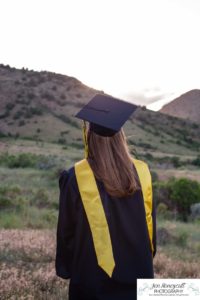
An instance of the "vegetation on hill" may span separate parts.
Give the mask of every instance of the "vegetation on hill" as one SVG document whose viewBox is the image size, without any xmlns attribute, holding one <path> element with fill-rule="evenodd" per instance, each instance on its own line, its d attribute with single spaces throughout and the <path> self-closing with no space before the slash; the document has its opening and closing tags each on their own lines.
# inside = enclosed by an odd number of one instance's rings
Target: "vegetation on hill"
<svg viewBox="0 0 200 300">
<path fill-rule="evenodd" d="M 76 112 L 98 91 L 88 87 L 83 84 L 75 78 L 45 71 L 40 72 L 36 72 L 32 70 L 12 68 L 8 66 L 0 65 L 0 137 L 18 138 L 48 142 L 60 143 L 69 147 L 82 148 L 82 143 L 81 122 L 73 117 Z M 125 126 L 129 144 L 140 153 L 150 151 L 152 155 L 159 152 L 187 155 L 196 155 L 200 148 L 200 125 L 190 121 L 168 116 L 159 112 L 150 111 L 144 107 L 139 107 Z"/>
</svg>

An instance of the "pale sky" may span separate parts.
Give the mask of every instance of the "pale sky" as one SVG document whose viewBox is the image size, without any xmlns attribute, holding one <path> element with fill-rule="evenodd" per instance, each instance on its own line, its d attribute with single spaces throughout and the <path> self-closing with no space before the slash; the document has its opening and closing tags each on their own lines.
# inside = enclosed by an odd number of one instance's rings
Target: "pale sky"
<svg viewBox="0 0 200 300">
<path fill-rule="evenodd" d="M 114 96 L 129 100 L 141 105 L 155 102 L 147 108 L 158 110 L 166 102 L 191 89 L 200 88 L 200 0 L 0 0 L 0 63 L 8 64 L 12 67 L 51 71 L 75 77 L 87 85 L 104 91 Z"/>
</svg>

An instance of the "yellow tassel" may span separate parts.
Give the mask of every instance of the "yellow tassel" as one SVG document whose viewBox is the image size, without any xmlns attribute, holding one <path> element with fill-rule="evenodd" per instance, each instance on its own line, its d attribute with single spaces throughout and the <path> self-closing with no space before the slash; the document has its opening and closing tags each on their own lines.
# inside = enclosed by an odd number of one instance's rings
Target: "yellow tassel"
<svg viewBox="0 0 200 300">
<path fill-rule="evenodd" d="M 83 121 L 83 128 L 82 126 L 83 134 L 84 147 L 85 155 L 86 160 L 88 156 L 88 149 L 87 136 L 86 129 L 87 131 L 86 123 L 87 122 Z"/>
</svg>

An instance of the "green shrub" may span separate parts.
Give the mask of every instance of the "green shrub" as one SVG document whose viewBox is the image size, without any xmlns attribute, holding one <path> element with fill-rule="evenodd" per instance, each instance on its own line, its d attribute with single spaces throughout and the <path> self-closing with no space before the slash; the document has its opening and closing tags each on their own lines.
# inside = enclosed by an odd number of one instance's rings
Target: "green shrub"
<svg viewBox="0 0 200 300">
<path fill-rule="evenodd" d="M 57 211 L 55 210 L 45 208 L 39 209 L 36 207 L 32 206 L 28 208 L 27 211 L 26 215 L 24 217 L 24 221 L 26 228 L 42 229 L 43 228 L 55 228 L 55 227 L 57 220 Z"/>
<path fill-rule="evenodd" d="M 27 168 L 27 167 L 31 168 L 46 169 L 50 169 L 56 166 L 56 159 L 52 156 L 36 155 L 37 154 L 27 153 L 21 153 L 17 155 L 7 154 L 9 153 L 5 153 L 0 155 L 0 165 L 5 166 L 11 168 Z"/>
<path fill-rule="evenodd" d="M 56 202 L 52 202 L 50 207 L 53 209 L 58 210 L 59 208 L 59 202 L 58 201 Z"/>
<path fill-rule="evenodd" d="M 64 130 L 66 131 L 61 131 L 60 134 L 61 136 L 65 135 L 69 133 L 69 130 Z"/>
<path fill-rule="evenodd" d="M 30 154 L 24 153 L 22 153 L 17 156 L 11 155 L 9 160 L 8 163 L 8 167 L 13 168 L 19 168 L 19 167 L 23 168 L 30 167 L 34 167 L 35 165 L 35 156 Z"/>
<path fill-rule="evenodd" d="M 161 202 L 161 210 L 163 204 L 167 206 L 169 210 L 167 214 L 167 218 L 173 218 L 173 216 L 183 221 L 188 221 L 188 217 L 190 216 L 190 209 L 191 205 L 200 202 L 200 184 L 196 181 L 184 178 L 177 179 L 173 177 L 165 182 L 161 182 L 157 181 L 153 182 L 153 195 L 158 207 Z"/>
<path fill-rule="evenodd" d="M 41 107 L 30 107 L 30 109 L 29 110 L 32 115 L 43 115 L 43 111 Z"/>
<path fill-rule="evenodd" d="M 69 147 L 65 145 L 61 148 L 64 150 L 67 150 L 68 148 Z"/>
<path fill-rule="evenodd" d="M 192 162 L 192 164 L 196 166 L 200 166 L 200 156 L 199 154 L 196 158 L 196 160 L 195 158 Z"/>
<path fill-rule="evenodd" d="M 158 207 L 159 203 L 161 203 L 165 204 L 170 210 L 173 210 L 175 206 L 174 204 L 173 206 L 170 200 L 170 190 L 167 182 L 163 182 L 157 181 L 154 182 L 153 183 L 153 194 L 155 201 L 157 204 Z"/>
<path fill-rule="evenodd" d="M 59 118 L 64 122 L 71 125 L 73 127 L 80 129 L 80 125 L 75 121 L 73 120 L 69 117 L 65 115 L 61 114 L 57 116 Z"/>
<path fill-rule="evenodd" d="M 147 152 L 148 153 L 144 154 L 144 157 L 149 161 L 153 161 L 154 159 L 153 155 L 152 154 Z"/>
<path fill-rule="evenodd" d="M 168 208 L 166 204 L 164 203 L 159 203 L 157 207 L 157 213 L 160 214 L 164 215 L 168 210 Z"/>
<path fill-rule="evenodd" d="M 54 210 L 50 210 L 46 212 L 43 214 L 43 216 L 44 220 L 50 224 L 55 224 L 55 223 L 57 220 L 57 212 Z"/>
<path fill-rule="evenodd" d="M 79 149 L 83 149 L 84 148 L 83 144 L 80 144 L 73 142 L 69 145 L 73 148 Z"/>
<path fill-rule="evenodd" d="M 180 158 L 176 156 L 173 156 L 171 159 L 171 161 L 174 167 L 176 168 L 181 166 L 182 165 L 180 161 Z"/>
<path fill-rule="evenodd" d="M 4 196 L 0 196 L 0 209 L 3 209 L 12 207 L 13 203 L 12 204 L 12 199 L 8 197 Z"/>
<path fill-rule="evenodd" d="M 39 115 L 39 116 L 43 115 L 43 109 L 40 107 L 28 107 L 30 108 L 26 108 L 26 110 L 24 114 L 24 117 L 27 118 L 31 118 L 35 115 Z"/>
<path fill-rule="evenodd" d="M 138 145 L 139 146 L 146 149 L 156 150 L 158 148 L 156 146 L 152 146 L 151 144 L 143 142 L 139 142 Z"/>
<path fill-rule="evenodd" d="M 162 219 L 171 220 L 176 218 L 176 217 L 173 210 L 171 211 L 169 210 L 167 205 L 164 203 L 160 202 L 157 206 L 156 210 L 158 217 L 159 215 Z"/>
<path fill-rule="evenodd" d="M 174 204 L 175 204 L 177 209 L 180 214 L 183 221 L 187 221 L 188 217 L 190 213 L 190 207 L 192 204 L 200 202 L 200 184 L 196 181 L 185 178 L 182 178 L 178 179 L 171 179 L 168 184 L 169 185 L 170 193 L 170 198 Z"/>
<path fill-rule="evenodd" d="M 21 194 L 22 192 L 21 188 L 17 185 L 12 185 L 14 186 L 10 185 L 12 186 L 0 186 L 0 195 L 4 195 L 8 194 L 13 197 L 17 197 L 16 196 Z"/>
<path fill-rule="evenodd" d="M 31 198 L 30 204 L 38 207 L 39 208 L 49 207 L 49 195 L 47 191 L 44 189 L 42 188 L 38 190 L 32 199 Z"/>
<path fill-rule="evenodd" d="M 59 138 L 58 141 L 58 143 L 63 145 L 67 144 L 67 142 L 65 138 Z"/>
<path fill-rule="evenodd" d="M 22 191 L 19 186 L 13 185 L 15 186 L 1 186 L 0 189 L 0 209 L 14 209 L 19 210 L 23 209 L 26 204 L 27 204 L 27 200 L 21 195 L 22 193 Z"/>
<path fill-rule="evenodd" d="M 181 247 L 186 247 L 187 245 L 188 238 L 189 236 L 187 232 L 183 231 L 182 233 L 181 231 L 176 239 L 176 244 Z"/>
<path fill-rule="evenodd" d="M 22 228 L 24 227 L 24 223 L 22 218 L 20 214 L 16 214 L 16 212 L 0 211 L 0 228 L 10 229 L 15 228 Z"/>
</svg>

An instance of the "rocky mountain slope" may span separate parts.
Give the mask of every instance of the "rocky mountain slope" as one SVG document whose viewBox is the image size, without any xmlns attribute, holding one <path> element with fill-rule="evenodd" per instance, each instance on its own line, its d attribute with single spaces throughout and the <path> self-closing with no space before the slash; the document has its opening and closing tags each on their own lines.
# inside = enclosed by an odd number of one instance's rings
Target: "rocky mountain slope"
<svg viewBox="0 0 200 300">
<path fill-rule="evenodd" d="M 187 92 L 169 103 L 163 106 L 160 110 L 160 112 L 173 116 L 178 117 L 184 119 L 190 120 L 194 122 L 200 123 L 200 90 L 196 89 Z"/>
</svg>

